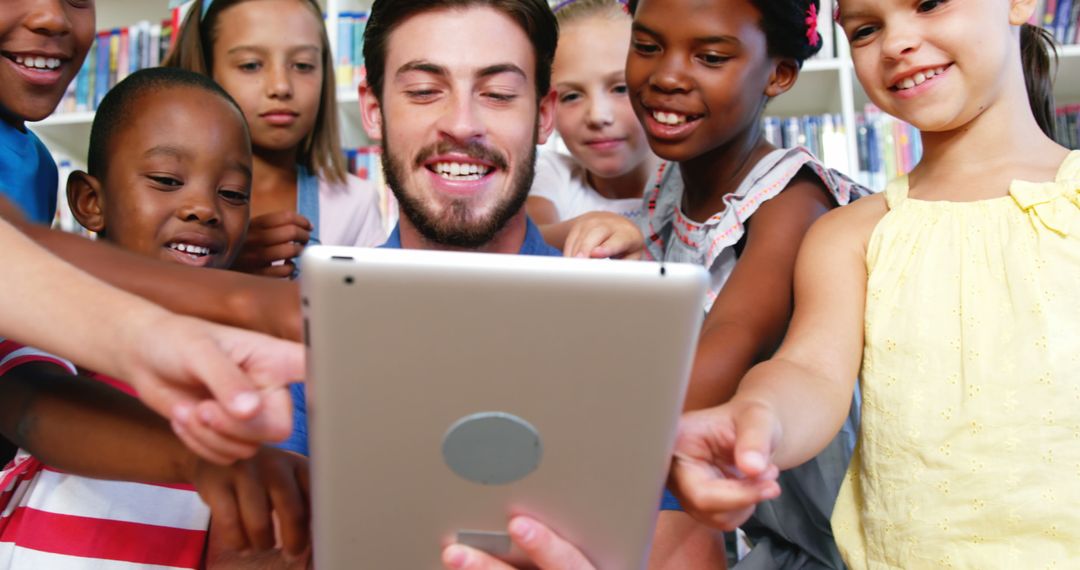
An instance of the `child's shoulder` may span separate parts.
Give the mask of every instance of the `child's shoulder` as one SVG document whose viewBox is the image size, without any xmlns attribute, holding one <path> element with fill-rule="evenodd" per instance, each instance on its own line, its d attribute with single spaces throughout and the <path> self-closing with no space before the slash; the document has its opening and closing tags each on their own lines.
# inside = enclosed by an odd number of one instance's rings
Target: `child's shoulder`
<svg viewBox="0 0 1080 570">
<path fill-rule="evenodd" d="M 831 210 L 820 218 L 811 229 L 811 232 L 833 236 L 835 239 L 862 244 L 864 250 L 875 228 L 882 218 L 888 213 L 889 209 L 883 194 L 873 194 L 854 201 L 847 205 Z"/>
</svg>

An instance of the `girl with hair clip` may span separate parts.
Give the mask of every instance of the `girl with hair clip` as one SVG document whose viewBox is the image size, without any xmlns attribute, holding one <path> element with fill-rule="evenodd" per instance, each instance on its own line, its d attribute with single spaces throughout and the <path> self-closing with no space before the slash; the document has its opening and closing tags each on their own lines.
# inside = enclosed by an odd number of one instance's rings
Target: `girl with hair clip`
<svg viewBox="0 0 1080 570">
<path fill-rule="evenodd" d="M 782 346 L 772 359 L 750 370 L 730 403 L 684 417 L 677 444 L 672 479 L 685 507 L 700 520 L 725 529 L 741 523 L 761 501 L 777 495 L 776 471 L 798 465 L 822 449 L 843 422 L 857 377 L 861 378 L 863 412 L 858 443 L 831 521 L 845 561 L 851 568 L 1072 567 L 1080 557 L 1080 445 L 1080 306 L 1074 298 L 1080 279 L 1080 155 L 1053 142 L 1049 72 L 1052 44 L 1045 32 L 1028 24 L 1037 0 L 840 0 L 838 21 L 849 39 L 856 73 L 873 103 L 921 130 L 924 158 L 911 173 L 892 182 L 885 192 L 824 216 L 808 234 L 796 268 L 796 310 Z"/>
<path fill-rule="evenodd" d="M 820 50 L 821 39 L 817 31 L 818 0 L 727 0 L 705 3 L 688 0 L 642 0 L 637 5 L 626 73 L 631 102 L 656 154 L 669 162 L 661 167 L 652 187 L 645 192 L 644 232 L 648 254 L 652 259 L 700 264 L 710 270 L 711 286 L 703 309 L 707 312 L 687 396 L 686 410 L 704 408 L 726 402 L 735 392 L 740 379 L 756 363 L 769 357 L 777 348 L 792 315 L 793 277 L 797 249 L 811 224 L 827 212 L 869 192 L 838 173 L 826 168 L 804 148 L 778 149 L 764 138 L 761 118 L 770 100 L 786 92 L 796 83 L 802 63 Z M 854 442 L 850 432 L 837 436 L 819 456 L 780 478 L 785 494 L 762 506 L 744 529 L 752 547 L 738 568 L 842 568 L 828 522 Z M 687 536 L 696 535 L 670 497 L 660 518 L 660 536 L 680 534 L 664 530 L 685 527 Z"/>
<path fill-rule="evenodd" d="M 642 213 L 642 194 L 660 162 L 650 150 L 642 127 L 634 115 L 628 96 L 625 78 L 625 68 L 632 19 L 625 3 L 620 0 L 568 0 L 557 5 L 554 10 L 560 28 L 559 41 L 552 70 L 552 83 L 557 93 L 556 128 L 571 156 L 544 147 L 539 151 L 535 178 L 527 203 L 528 215 L 538 224 L 549 243 L 563 248 L 576 218 L 598 212 L 608 212 L 623 216 L 635 224 L 639 223 Z"/>
<path fill-rule="evenodd" d="M 165 64 L 211 75 L 240 105 L 250 126 L 254 154 L 251 221 L 244 247 L 233 269 L 275 277 L 295 277 L 295 259 L 307 243 L 373 247 L 385 241 L 386 233 L 378 207 L 378 196 L 374 189 L 346 171 L 339 135 L 333 63 L 320 6 L 313 0 L 196 0 L 181 28 L 179 39 Z"/>
</svg>

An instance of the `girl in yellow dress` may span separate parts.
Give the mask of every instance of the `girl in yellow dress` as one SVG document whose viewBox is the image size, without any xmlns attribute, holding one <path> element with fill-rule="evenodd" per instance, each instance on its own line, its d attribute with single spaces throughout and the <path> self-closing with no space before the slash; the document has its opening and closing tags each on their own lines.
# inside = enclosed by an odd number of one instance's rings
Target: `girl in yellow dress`
<svg viewBox="0 0 1080 570">
<path fill-rule="evenodd" d="M 796 308 L 785 342 L 774 358 L 750 370 L 730 403 L 685 417 L 673 469 L 675 487 L 689 513 L 720 528 L 732 528 L 746 519 L 756 503 L 779 494 L 775 473 L 811 458 L 834 436 L 847 414 L 855 379 L 860 378 L 864 402 L 859 440 L 831 522 L 845 561 L 853 568 L 1066 568 L 1080 560 L 1080 277 L 1080 152 L 1071 152 L 1052 141 L 1049 40 L 1043 31 L 1028 25 L 1037 0 L 840 0 L 838 21 L 850 41 L 855 70 L 872 102 L 921 130 L 925 152 L 921 164 L 882 193 L 825 215 L 807 234 L 796 267 Z"/>
</svg>

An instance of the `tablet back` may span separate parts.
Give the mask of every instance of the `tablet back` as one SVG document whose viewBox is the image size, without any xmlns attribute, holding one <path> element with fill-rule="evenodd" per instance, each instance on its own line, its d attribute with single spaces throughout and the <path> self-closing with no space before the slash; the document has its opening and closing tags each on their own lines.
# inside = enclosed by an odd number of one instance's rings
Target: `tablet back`
<svg viewBox="0 0 1080 570">
<path fill-rule="evenodd" d="M 456 540 L 514 560 L 505 526 L 513 514 L 531 514 L 580 547 L 600 569 L 625 570 L 645 565 L 701 321 L 706 279 L 704 269 L 689 265 L 419 251 L 309 247 L 303 257 L 302 291 L 308 352 L 308 401 L 312 442 L 315 562 L 320 569 L 440 569 L 440 549 Z"/>
</svg>

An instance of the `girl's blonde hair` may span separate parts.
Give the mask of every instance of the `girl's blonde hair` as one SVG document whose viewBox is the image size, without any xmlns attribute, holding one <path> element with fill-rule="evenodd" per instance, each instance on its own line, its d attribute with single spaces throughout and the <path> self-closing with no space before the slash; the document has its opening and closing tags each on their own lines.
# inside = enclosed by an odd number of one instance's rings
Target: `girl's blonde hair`
<svg viewBox="0 0 1080 570">
<path fill-rule="evenodd" d="M 630 18 L 630 8 L 626 2 L 619 0 L 570 0 L 557 4 L 554 10 L 558 24 L 562 27 L 577 21 L 593 17 L 605 17 L 611 19 Z"/>
<path fill-rule="evenodd" d="M 345 183 L 347 172 L 339 134 L 334 62 L 325 25 L 320 24 L 323 76 L 319 110 L 313 130 L 302 140 L 298 150 L 297 161 L 311 172 L 326 180 L 336 183 Z M 217 21 L 220 14 L 230 7 L 249 0 L 196 0 L 184 20 L 175 46 L 163 63 L 164 66 L 182 68 L 212 77 L 213 62 L 213 46 L 218 37 Z M 297 0 L 307 5 L 321 24 L 323 20 L 321 9 L 314 0 Z M 209 2 L 204 15 L 203 8 L 205 2 Z"/>
</svg>

